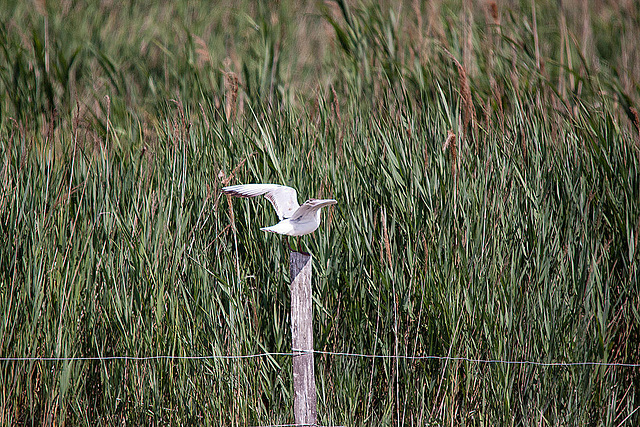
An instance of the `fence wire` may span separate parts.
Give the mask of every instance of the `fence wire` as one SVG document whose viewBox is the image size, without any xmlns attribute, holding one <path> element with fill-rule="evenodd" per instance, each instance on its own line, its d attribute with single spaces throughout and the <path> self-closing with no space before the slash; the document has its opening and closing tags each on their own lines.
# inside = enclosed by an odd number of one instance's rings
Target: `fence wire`
<svg viewBox="0 0 640 427">
<path fill-rule="evenodd" d="M 314 351 L 304 350 L 293 350 L 299 354 L 304 353 L 325 354 L 327 355 L 349 357 L 369 358 L 390 359 L 413 360 L 430 360 L 453 361 L 459 361 L 475 363 L 492 364 L 529 365 L 548 367 L 592 366 L 619 367 L 636 368 L 640 368 L 640 364 L 609 362 L 594 362 L 590 361 L 580 362 L 545 362 L 522 360 L 478 359 L 476 358 L 443 356 L 423 355 L 377 355 L 326 351 L 312 350 Z"/>
<path fill-rule="evenodd" d="M 419 355 L 390 355 L 368 354 L 314 350 L 293 349 L 293 352 L 269 352 L 241 355 L 217 355 L 187 356 L 173 355 L 139 356 L 101 356 L 67 357 L 0 357 L 0 362 L 64 362 L 87 361 L 142 361 L 165 360 L 228 360 L 251 359 L 264 357 L 283 356 L 293 357 L 305 354 L 312 354 L 342 357 L 371 358 L 376 359 L 425 360 L 453 361 L 486 364 L 526 365 L 546 367 L 563 367 L 582 366 L 640 368 L 640 363 L 599 362 L 595 361 L 569 362 L 547 362 L 523 360 L 482 359 L 476 358 L 449 356 Z"/>
<path fill-rule="evenodd" d="M 0 361 L 11 362 L 27 362 L 31 361 L 54 362 L 94 361 L 115 361 L 119 360 L 128 361 L 141 361 L 164 360 L 222 360 L 227 359 L 231 360 L 236 359 L 250 359 L 271 356 L 295 356 L 297 353 L 287 352 L 267 352 L 244 355 L 213 355 L 191 356 L 167 355 L 145 356 L 94 356 L 72 357 L 0 357 Z"/>
<path fill-rule="evenodd" d="M 0 357 L 0 362 L 65 362 L 88 361 L 142 361 L 165 360 L 242 360 L 266 357 L 282 356 L 293 357 L 308 354 L 325 355 L 329 356 L 380 359 L 419 360 L 430 360 L 492 364 L 523 365 L 528 365 L 544 367 L 561 367 L 584 366 L 634 368 L 640 368 L 640 364 L 632 363 L 597 362 L 593 361 L 575 362 L 546 362 L 522 360 L 481 359 L 465 357 L 440 356 L 428 355 L 391 355 L 369 354 L 313 350 L 293 349 L 292 352 L 269 352 L 241 355 L 213 355 L 191 356 L 167 355 L 145 356 L 100 356 L 78 357 Z M 316 424 L 274 424 L 254 427 L 303 427 L 307 426 L 320 427 L 345 427 L 343 426 L 328 426 Z"/>
</svg>

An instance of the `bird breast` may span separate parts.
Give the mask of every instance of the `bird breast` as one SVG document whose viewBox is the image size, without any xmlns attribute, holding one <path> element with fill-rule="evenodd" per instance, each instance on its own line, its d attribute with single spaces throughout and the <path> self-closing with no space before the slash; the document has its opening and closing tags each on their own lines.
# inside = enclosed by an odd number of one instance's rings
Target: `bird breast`
<svg viewBox="0 0 640 427">
<path fill-rule="evenodd" d="M 294 236 L 299 236 L 312 233 L 319 227 L 320 221 L 320 209 L 312 216 L 308 216 L 295 221 L 290 219 L 283 220 L 282 222 L 288 221 L 292 225 L 292 229 L 289 233 L 285 233 Z"/>
</svg>

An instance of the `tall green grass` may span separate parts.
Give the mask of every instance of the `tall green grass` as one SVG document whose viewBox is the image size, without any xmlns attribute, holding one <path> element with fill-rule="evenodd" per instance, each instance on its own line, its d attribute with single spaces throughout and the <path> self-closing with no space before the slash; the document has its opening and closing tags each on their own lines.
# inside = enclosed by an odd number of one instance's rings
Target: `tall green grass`
<svg viewBox="0 0 640 427">
<path fill-rule="evenodd" d="M 75 5 L 53 2 L 31 10 L 16 2 L 1 10 L 0 99 L 0 290 L 0 357 L 154 356 L 225 355 L 291 351 L 287 251 L 278 237 L 258 230 L 277 221 L 266 200 L 227 199 L 219 189 L 231 183 L 272 182 L 296 186 L 300 197 L 334 197 L 340 204 L 324 212 L 320 230 L 304 239 L 304 247 L 314 254 L 315 350 L 384 355 L 426 355 L 519 361 L 640 363 L 640 304 L 637 239 L 640 229 L 640 151 L 637 109 L 640 59 L 631 47 L 640 27 L 638 6 L 593 5 L 581 10 L 571 3 L 537 2 L 535 20 L 530 1 L 486 9 L 449 2 L 396 5 L 342 3 L 210 6 L 164 1 L 151 6 Z M 640 368 L 588 365 L 563 367 L 437 360 L 373 359 L 317 354 L 316 359 L 319 422 L 325 425 L 636 425 L 640 420 Z M 293 397 L 290 356 L 270 356 L 247 360 L 133 360 L 0 362 L 0 416 L 4 424 L 148 424 L 262 425 L 292 422 Z M 457 136 L 444 148 L 449 129 Z"/>
</svg>

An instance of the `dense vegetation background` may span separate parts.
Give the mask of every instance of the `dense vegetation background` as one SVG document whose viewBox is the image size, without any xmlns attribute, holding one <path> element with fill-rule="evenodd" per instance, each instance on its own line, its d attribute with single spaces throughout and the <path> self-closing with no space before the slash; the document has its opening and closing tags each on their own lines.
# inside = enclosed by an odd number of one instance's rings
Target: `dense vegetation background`
<svg viewBox="0 0 640 427">
<path fill-rule="evenodd" d="M 340 204 L 324 212 L 322 227 L 303 242 L 314 255 L 315 349 L 386 355 L 423 355 L 543 362 L 604 362 L 603 366 L 546 366 L 438 360 L 370 359 L 319 354 L 315 359 L 320 423 L 324 425 L 640 425 L 640 368 L 606 365 L 610 363 L 640 363 L 640 310 L 638 236 L 640 232 L 640 3 L 635 1 L 561 1 L 295 2 L 198 2 L 192 1 L 95 2 L 63 1 L 4 1 L 0 13 L 0 357 L 195 356 L 291 351 L 287 254 L 279 237 L 258 231 L 276 221 L 266 200 L 228 200 L 219 190 L 225 183 L 272 182 L 296 186 L 300 197 L 334 197 Z M 7 425 L 203 424 L 245 426 L 292 422 L 291 358 L 285 355 L 242 360 L 0 361 L 0 423 Z"/>
</svg>

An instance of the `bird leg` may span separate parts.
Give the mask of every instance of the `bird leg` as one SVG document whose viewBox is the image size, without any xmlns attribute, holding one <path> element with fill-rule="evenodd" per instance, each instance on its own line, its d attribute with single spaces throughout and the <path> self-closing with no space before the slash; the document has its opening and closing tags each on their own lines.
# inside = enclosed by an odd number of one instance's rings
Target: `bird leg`
<svg viewBox="0 0 640 427">
<path fill-rule="evenodd" d="M 302 252 L 301 245 L 301 238 L 299 235 L 297 239 L 298 241 L 298 252 L 304 255 L 308 256 L 312 255 L 310 253 L 303 251 Z"/>
<path fill-rule="evenodd" d="M 289 250 L 289 252 L 292 252 L 292 250 L 288 240 L 288 236 L 286 235 L 284 236 L 285 242 Z"/>
</svg>

